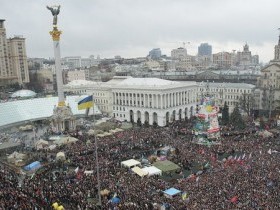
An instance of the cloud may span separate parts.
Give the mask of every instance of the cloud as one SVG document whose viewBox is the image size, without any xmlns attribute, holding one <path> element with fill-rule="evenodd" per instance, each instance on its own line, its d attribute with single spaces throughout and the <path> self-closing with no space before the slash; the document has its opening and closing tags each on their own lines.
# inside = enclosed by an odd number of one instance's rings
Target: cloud
<svg viewBox="0 0 280 210">
<path fill-rule="evenodd" d="M 183 0 L 95 0 L 72 1 L 68 0 L 55 1 L 51 3 L 43 0 L 31 0 L 27 1 L 14 0 L 1 2 L 1 18 L 6 19 L 7 36 L 22 34 L 26 39 L 28 57 L 53 57 L 52 42 L 48 33 L 52 26 L 52 16 L 46 8 L 46 4 L 61 4 L 61 11 L 58 18 L 59 27 L 63 32 L 61 39 L 61 56 L 79 55 L 86 56 L 99 54 L 103 57 L 111 57 L 115 55 L 126 57 L 146 56 L 153 47 L 160 47 L 165 54 L 169 55 L 172 49 L 181 46 L 181 42 L 191 42 L 187 45 L 189 53 L 196 54 L 198 45 L 203 41 L 212 44 L 214 53 L 220 50 L 232 51 L 232 49 L 241 50 L 246 41 L 249 45 L 252 53 L 258 52 L 261 61 L 268 61 L 273 58 L 274 45 L 277 44 L 279 23 L 277 19 L 280 2 L 276 0 L 237 0 L 233 1 L 227 0 L 199 0 L 195 1 Z M 177 42 L 172 45 L 170 42 Z"/>
</svg>

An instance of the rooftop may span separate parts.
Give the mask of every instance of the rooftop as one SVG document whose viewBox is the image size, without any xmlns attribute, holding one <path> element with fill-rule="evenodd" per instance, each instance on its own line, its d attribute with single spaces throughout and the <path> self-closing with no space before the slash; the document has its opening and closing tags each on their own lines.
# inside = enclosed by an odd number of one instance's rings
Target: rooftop
<svg viewBox="0 0 280 210">
<path fill-rule="evenodd" d="M 54 106 L 56 106 L 58 101 L 58 97 L 49 97 L 47 98 L 38 98 L 23 100 L 13 101 L 1 103 L 0 116 L 0 126 L 6 126 L 21 122 L 43 119 L 51 117 L 53 114 L 53 110 Z M 77 103 L 82 99 L 87 96 L 67 96 L 66 100 L 66 104 L 70 106 L 74 115 L 81 115 L 85 114 L 85 110 L 78 110 Z M 94 107 L 94 111 L 97 115 L 101 113 L 96 105 Z M 92 114 L 92 109 L 90 109 L 90 114 Z"/>
</svg>

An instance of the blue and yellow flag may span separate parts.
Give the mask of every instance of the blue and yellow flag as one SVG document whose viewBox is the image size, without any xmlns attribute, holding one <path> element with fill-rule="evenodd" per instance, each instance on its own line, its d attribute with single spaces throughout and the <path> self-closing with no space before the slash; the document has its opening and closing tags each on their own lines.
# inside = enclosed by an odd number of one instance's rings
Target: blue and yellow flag
<svg viewBox="0 0 280 210">
<path fill-rule="evenodd" d="M 78 110 L 86 109 L 92 107 L 93 107 L 93 96 L 91 96 L 93 95 L 89 96 L 85 98 L 78 102 Z"/>
</svg>

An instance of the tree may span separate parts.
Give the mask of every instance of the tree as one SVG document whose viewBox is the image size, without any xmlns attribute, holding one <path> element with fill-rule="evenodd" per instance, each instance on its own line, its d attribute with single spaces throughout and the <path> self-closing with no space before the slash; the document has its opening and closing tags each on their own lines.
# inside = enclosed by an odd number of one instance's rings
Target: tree
<svg viewBox="0 0 280 210">
<path fill-rule="evenodd" d="M 243 129 L 245 128 L 245 124 L 240 112 L 238 103 L 234 108 L 234 109 L 230 116 L 230 121 L 232 124 L 234 126 L 239 129 Z"/>
<path fill-rule="evenodd" d="M 222 109 L 222 123 L 223 125 L 227 125 L 229 122 L 229 108 L 227 104 L 226 103 L 225 101 L 224 106 Z"/>
<path fill-rule="evenodd" d="M 239 101 L 240 107 L 249 117 L 253 113 L 255 101 L 254 99 L 254 95 L 252 94 L 244 93 L 240 96 Z"/>
</svg>

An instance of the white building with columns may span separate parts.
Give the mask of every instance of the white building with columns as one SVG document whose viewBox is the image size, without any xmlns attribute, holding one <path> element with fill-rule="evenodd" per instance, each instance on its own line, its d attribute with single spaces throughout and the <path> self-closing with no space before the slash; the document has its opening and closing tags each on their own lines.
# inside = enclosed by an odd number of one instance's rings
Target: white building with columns
<svg viewBox="0 0 280 210">
<path fill-rule="evenodd" d="M 112 103 L 113 107 L 113 117 L 118 120 L 122 121 L 135 122 L 140 121 L 142 124 L 147 123 L 151 125 L 156 123 L 160 126 L 164 126 L 169 122 L 185 118 L 194 115 L 196 105 L 197 89 L 198 87 L 196 82 L 182 82 L 172 81 L 155 78 L 129 78 L 120 82 L 113 87 L 112 88 L 112 93 L 113 99 Z"/>
</svg>

